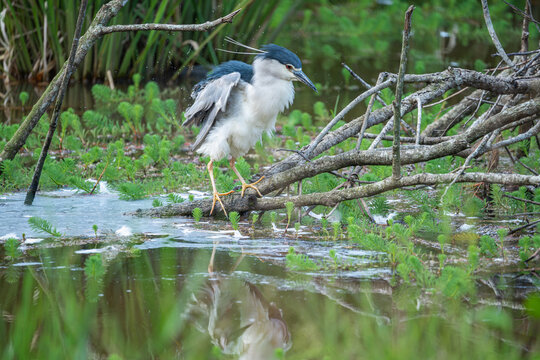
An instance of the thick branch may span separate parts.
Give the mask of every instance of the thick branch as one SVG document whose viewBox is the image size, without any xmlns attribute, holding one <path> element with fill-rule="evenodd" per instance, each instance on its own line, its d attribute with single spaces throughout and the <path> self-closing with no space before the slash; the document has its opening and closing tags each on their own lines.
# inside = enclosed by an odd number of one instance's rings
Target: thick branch
<svg viewBox="0 0 540 360">
<path fill-rule="evenodd" d="M 403 93 L 403 80 L 404 80 L 407 62 L 407 56 L 408 52 L 412 13 L 415 7 L 412 4 L 405 13 L 405 18 L 401 53 L 400 62 L 395 94 L 395 99 L 393 103 L 394 123 L 394 140 L 392 148 L 393 148 L 393 159 L 392 168 L 394 180 L 400 179 L 401 175 L 400 146 L 400 132 L 401 110 L 401 104 Z"/>
<path fill-rule="evenodd" d="M 243 212 L 248 211 L 263 211 L 284 208 L 286 203 L 290 201 L 297 206 L 306 206 L 317 205 L 332 206 L 343 201 L 372 196 L 394 189 L 409 186 L 422 185 L 433 185 L 450 182 L 455 178 L 455 174 L 432 174 L 426 173 L 403 177 L 396 181 L 391 178 L 375 183 L 367 185 L 322 193 L 316 193 L 287 197 L 264 198 L 258 199 L 252 196 L 243 198 L 235 197 L 230 199 L 225 198 L 225 206 L 231 211 Z M 465 173 L 458 178 L 456 182 L 481 182 L 511 185 L 540 185 L 540 176 L 535 176 L 512 174 L 490 173 Z M 144 216 L 189 216 L 194 207 L 199 207 L 205 215 L 209 214 L 211 207 L 211 200 L 200 200 L 192 203 L 173 204 L 158 208 L 137 210 L 133 215 Z"/>
<path fill-rule="evenodd" d="M 67 70 L 63 76 L 56 101 L 48 132 L 39 158 L 35 170 L 32 181 L 25 199 L 25 205 L 32 205 L 38 187 L 41 174 L 56 127 L 61 108 L 65 94 L 73 69 L 75 54 L 78 47 L 80 35 L 85 14 L 86 14 L 87 0 L 82 0 L 80 7 L 73 40 L 67 63 Z"/>
<path fill-rule="evenodd" d="M 418 98 L 423 103 L 428 103 L 435 99 L 440 97 L 449 90 L 461 86 L 469 86 L 490 91 L 496 94 L 533 94 L 540 93 L 540 79 L 517 79 L 509 77 L 499 77 L 487 75 L 475 71 L 453 68 L 437 74 L 427 74 L 430 76 L 416 75 L 405 75 L 404 81 L 418 79 L 429 80 L 433 83 L 403 99 L 401 112 L 402 116 L 416 109 Z M 309 158 L 319 155 L 333 146 L 351 137 L 355 136 L 360 132 L 364 116 L 362 116 L 353 120 L 336 130 L 328 133 L 312 151 Z M 293 154 L 270 168 L 264 174 L 268 176 L 282 172 L 304 162 L 303 157 L 297 154 Z M 388 105 L 371 113 L 367 124 L 368 128 L 380 123 L 387 122 L 393 114 L 392 106 Z"/>
</svg>

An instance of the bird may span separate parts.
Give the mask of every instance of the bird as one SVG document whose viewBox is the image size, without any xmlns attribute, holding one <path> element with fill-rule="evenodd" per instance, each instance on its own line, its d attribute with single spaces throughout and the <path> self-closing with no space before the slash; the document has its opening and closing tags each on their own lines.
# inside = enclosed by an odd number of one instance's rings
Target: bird
<svg viewBox="0 0 540 360">
<path fill-rule="evenodd" d="M 217 66 L 201 81 L 194 86 L 191 96 L 194 100 L 193 104 L 185 110 L 184 127 L 194 125 L 201 127 L 191 150 L 210 158 L 207 167 L 213 191 L 211 216 L 218 201 L 226 217 L 227 212 L 221 198 L 234 192 L 218 193 L 213 174 L 213 163 L 230 156 L 229 164 L 242 184 L 241 196 L 244 197 L 246 189 L 251 188 L 262 198 L 262 194 L 256 186 L 265 176 L 252 183 L 247 183 L 236 168 L 236 159 L 246 154 L 262 137 L 263 133 L 271 134 L 275 128 L 277 115 L 289 107 L 293 102 L 295 93 L 293 81 L 301 81 L 316 92 L 316 87 L 302 70 L 302 63 L 299 57 L 287 48 L 274 44 L 264 45 L 259 49 L 242 44 L 230 38 L 225 39 L 250 51 L 234 53 L 256 55 L 251 65 L 237 60 L 227 61 Z"/>
</svg>

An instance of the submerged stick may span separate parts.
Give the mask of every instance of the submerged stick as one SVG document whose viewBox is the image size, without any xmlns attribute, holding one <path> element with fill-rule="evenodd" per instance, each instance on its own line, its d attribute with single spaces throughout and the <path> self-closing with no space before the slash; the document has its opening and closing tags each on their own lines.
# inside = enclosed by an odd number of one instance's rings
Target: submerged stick
<svg viewBox="0 0 540 360">
<path fill-rule="evenodd" d="M 412 4 L 407 10 L 405 14 L 405 21 L 403 35 L 401 56 L 395 95 L 395 100 L 393 101 L 394 119 L 394 132 L 393 153 L 392 176 L 394 180 L 398 180 L 401 176 L 400 145 L 400 131 L 401 109 L 401 102 L 403 94 L 403 85 L 405 72 L 407 61 L 407 56 L 411 26 L 412 13 L 415 7 Z"/>
<path fill-rule="evenodd" d="M 67 68 L 63 75 L 50 124 L 49 130 L 42 149 L 33 177 L 32 182 L 28 190 L 24 203 L 26 205 L 32 205 L 38 187 L 41 174 L 46 157 L 56 129 L 59 115 L 65 94 L 71 75 L 73 72 L 75 56 L 78 46 L 87 5 L 87 0 L 82 0 L 80 7 L 73 40 L 71 49 L 69 54 Z"/>
</svg>

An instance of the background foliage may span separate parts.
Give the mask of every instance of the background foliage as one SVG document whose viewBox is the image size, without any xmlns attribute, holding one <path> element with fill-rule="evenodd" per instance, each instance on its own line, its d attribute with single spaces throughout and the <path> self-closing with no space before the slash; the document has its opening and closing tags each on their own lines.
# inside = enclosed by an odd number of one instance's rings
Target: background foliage
<svg viewBox="0 0 540 360">
<path fill-rule="evenodd" d="M 339 61 L 345 60 L 349 63 L 362 62 L 363 67 L 384 68 L 398 59 L 403 13 L 410 2 L 416 5 L 412 51 L 411 55 L 415 71 L 420 72 L 434 69 L 452 62 L 481 68 L 493 50 L 484 26 L 480 4 L 476 0 L 392 1 L 353 0 L 345 1 L 313 0 L 236 0 L 230 1 L 200 0 L 144 0 L 128 2 L 112 23 L 121 24 L 152 22 L 183 24 L 203 22 L 226 14 L 238 8 L 243 9 L 232 24 L 224 24 L 209 32 L 182 32 L 171 34 L 164 32 L 117 33 L 103 37 L 87 56 L 77 76 L 92 79 L 103 78 L 109 69 L 117 79 L 139 73 L 146 77 L 167 75 L 178 73 L 188 64 L 214 64 L 235 56 L 227 53 L 216 54 L 216 48 L 226 47 L 222 39 L 228 35 L 242 42 L 257 46 L 264 43 L 273 42 L 296 49 L 304 58 L 321 65 L 325 70 L 339 66 Z M 77 2 L 56 0 L 3 0 L 4 9 L 0 18 L 0 26 L 5 27 L 0 44 L 0 70 L 8 80 L 27 78 L 36 82 L 48 81 L 66 59 L 76 23 Z M 507 51 L 517 51 L 521 20 L 503 1 L 491 1 L 490 8 L 500 38 Z M 86 20 L 88 24 L 105 0 L 89 2 Z M 523 1 L 515 0 L 510 2 L 522 9 Z M 537 31 L 531 31 L 532 41 L 537 42 Z"/>
</svg>

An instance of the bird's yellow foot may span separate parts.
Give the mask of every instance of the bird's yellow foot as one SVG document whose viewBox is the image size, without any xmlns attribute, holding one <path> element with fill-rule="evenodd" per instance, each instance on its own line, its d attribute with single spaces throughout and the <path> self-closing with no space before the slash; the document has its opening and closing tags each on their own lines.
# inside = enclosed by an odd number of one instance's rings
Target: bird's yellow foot
<svg viewBox="0 0 540 360">
<path fill-rule="evenodd" d="M 242 186 L 241 197 L 244 197 L 245 190 L 248 188 L 251 188 L 255 190 L 261 198 L 263 196 L 256 186 L 254 186 L 260 182 L 260 181 L 264 179 L 264 176 L 263 176 L 255 182 L 250 184 L 248 184 L 244 182 L 242 182 Z"/>
<path fill-rule="evenodd" d="M 232 190 L 226 193 L 222 193 L 214 192 L 213 195 L 213 202 L 210 214 L 211 216 L 215 207 L 216 202 L 217 200 L 220 204 L 225 216 L 228 216 L 223 203 L 222 202 L 220 197 L 229 195 L 230 194 L 234 192 L 234 190 Z"/>
</svg>

